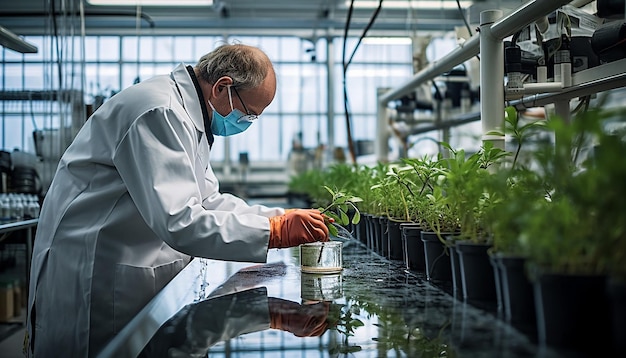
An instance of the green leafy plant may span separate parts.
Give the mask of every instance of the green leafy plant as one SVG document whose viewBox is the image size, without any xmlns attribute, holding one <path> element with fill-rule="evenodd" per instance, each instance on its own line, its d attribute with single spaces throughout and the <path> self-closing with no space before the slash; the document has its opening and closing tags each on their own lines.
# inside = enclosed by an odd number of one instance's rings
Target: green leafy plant
<svg viewBox="0 0 626 358">
<path fill-rule="evenodd" d="M 401 167 L 398 174 L 398 182 L 407 187 L 407 191 L 411 194 L 406 198 L 406 203 L 408 214 L 408 219 L 425 227 L 429 227 L 429 222 L 432 223 L 439 217 L 434 213 L 440 210 L 445 210 L 445 208 L 436 206 L 434 194 L 441 174 L 441 170 L 443 162 L 440 155 L 435 158 L 424 156 L 420 158 L 405 158 L 401 161 L 406 165 Z"/>
<path fill-rule="evenodd" d="M 546 121 L 542 119 L 538 120 L 525 121 L 521 119 L 515 107 L 508 106 L 505 110 L 505 131 L 515 145 L 513 155 L 506 158 L 512 161 L 503 163 L 491 177 L 488 184 L 492 193 L 492 205 L 491 210 L 487 210 L 484 215 L 484 221 L 488 223 L 492 234 L 492 251 L 517 256 L 526 256 L 525 249 L 520 240 L 520 235 L 527 222 L 536 214 L 535 210 L 545 204 L 546 198 L 550 191 L 541 174 L 529 167 L 535 154 L 532 150 L 537 148 L 527 147 L 547 132 Z M 540 147 L 549 143 L 539 142 Z M 526 162 L 521 160 L 525 153 Z"/>
<path fill-rule="evenodd" d="M 385 200 L 386 194 L 378 185 L 382 183 L 385 179 L 386 175 L 389 171 L 390 163 L 379 163 L 365 172 L 368 177 L 364 180 L 364 184 L 368 184 L 360 188 L 359 195 L 363 195 L 367 200 L 363 202 L 363 209 L 369 214 L 377 216 L 385 216 L 387 212 L 385 206 L 388 202 Z"/>
<path fill-rule="evenodd" d="M 331 196 L 331 198 L 326 206 L 319 208 L 320 212 L 335 221 L 334 223 L 344 226 L 351 224 L 358 224 L 360 221 L 360 212 L 356 204 L 362 201 L 362 199 L 356 196 L 352 196 L 341 190 L 334 190 L 324 184 L 325 189 Z M 327 219 L 326 222 L 330 234 L 334 236 L 338 236 L 338 230 L 332 222 Z"/>
<path fill-rule="evenodd" d="M 390 166 L 385 175 L 379 183 L 372 186 L 371 189 L 380 193 L 379 200 L 382 213 L 391 220 L 405 221 L 409 221 L 410 215 L 408 205 L 407 196 L 414 196 L 411 188 L 412 184 L 407 175 L 407 171 L 402 170 L 399 166 Z"/>
<path fill-rule="evenodd" d="M 322 186 L 324 182 L 324 174 L 322 171 L 314 170 L 309 170 L 291 177 L 288 183 L 288 194 L 303 200 L 309 205 L 312 205 L 313 201 L 324 194 L 323 191 Z"/>
<path fill-rule="evenodd" d="M 489 229 L 489 223 L 485 220 L 487 211 L 492 210 L 497 200 L 495 193 L 492 189 L 490 180 L 493 174 L 490 170 L 492 166 L 496 166 L 510 154 L 499 148 L 494 147 L 491 142 L 485 142 L 479 151 L 468 156 L 463 149 L 455 150 L 446 143 L 441 144 L 450 150 L 451 154 L 450 158 L 445 159 L 446 169 L 441 171 L 444 178 L 442 188 L 445 193 L 444 202 L 450 209 L 451 213 L 457 217 L 460 229 L 457 239 L 468 240 L 475 242 L 489 242 L 491 238 L 491 233 Z"/>
<path fill-rule="evenodd" d="M 626 277 L 623 261 L 626 257 L 626 205 L 623 199 L 626 195 L 626 165 L 623 159 L 626 149 L 624 134 L 610 130 L 611 126 L 624 128 L 624 113 L 612 113 L 595 109 L 577 115 L 568 123 L 557 117 L 551 117 L 543 129 L 554 138 L 554 143 L 540 143 L 531 153 L 534 165 L 533 172 L 514 171 L 512 177 L 516 182 L 499 211 L 501 215 L 495 217 L 497 227 L 511 226 L 516 233 L 518 245 L 535 266 L 554 272 L 584 274 L 607 274 Z M 522 187 L 534 189 L 522 191 Z"/>
</svg>

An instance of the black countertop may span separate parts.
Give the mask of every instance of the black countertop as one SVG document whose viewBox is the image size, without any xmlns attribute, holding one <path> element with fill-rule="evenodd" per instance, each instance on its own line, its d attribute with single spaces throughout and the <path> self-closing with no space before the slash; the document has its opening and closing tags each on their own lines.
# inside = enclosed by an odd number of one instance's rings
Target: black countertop
<svg viewBox="0 0 626 358">
<path fill-rule="evenodd" d="M 341 357 L 566 357 L 546 347 L 539 347 L 528 337 L 505 322 L 490 308 L 482 309 L 453 297 L 446 290 L 432 284 L 419 275 L 405 270 L 402 262 L 389 260 L 373 252 L 357 240 L 348 240 L 343 243 L 343 270 L 340 274 L 313 275 L 300 272 L 298 248 L 270 250 L 266 264 L 239 263 L 200 259 L 195 259 L 146 306 L 102 352 L 100 357 L 161 357 L 219 356 L 256 357 L 260 356 Z"/>
</svg>

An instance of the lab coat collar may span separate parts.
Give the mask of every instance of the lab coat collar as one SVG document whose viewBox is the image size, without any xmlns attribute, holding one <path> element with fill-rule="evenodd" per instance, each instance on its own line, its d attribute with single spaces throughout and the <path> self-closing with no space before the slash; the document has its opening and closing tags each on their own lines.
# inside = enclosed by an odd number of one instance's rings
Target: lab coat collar
<svg viewBox="0 0 626 358">
<path fill-rule="evenodd" d="M 210 118 L 204 101 L 204 97 L 192 67 L 181 63 L 172 71 L 171 75 L 178 87 L 183 100 L 183 105 L 188 114 L 194 122 L 197 128 L 203 130 L 210 146 L 214 143 L 214 137 L 210 130 Z"/>
</svg>

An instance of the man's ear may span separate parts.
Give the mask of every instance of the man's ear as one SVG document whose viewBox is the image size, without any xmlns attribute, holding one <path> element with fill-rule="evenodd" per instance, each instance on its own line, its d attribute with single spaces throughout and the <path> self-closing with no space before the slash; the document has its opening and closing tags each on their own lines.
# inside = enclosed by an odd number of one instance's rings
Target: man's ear
<svg viewBox="0 0 626 358">
<path fill-rule="evenodd" d="M 216 93 L 222 92 L 226 87 L 232 85 L 233 83 L 233 79 L 228 76 L 223 76 L 217 80 L 213 87 L 215 92 L 216 91 L 218 92 Z"/>
</svg>

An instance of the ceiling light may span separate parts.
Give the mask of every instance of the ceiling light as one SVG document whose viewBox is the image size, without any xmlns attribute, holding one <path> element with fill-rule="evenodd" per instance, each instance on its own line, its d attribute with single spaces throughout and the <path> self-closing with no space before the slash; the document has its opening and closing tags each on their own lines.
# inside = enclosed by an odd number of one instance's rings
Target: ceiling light
<svg viewBox="0 0 626 358">
<path fill-rule="evenodd" d="M 2 46 L 21 53 L 37 53 L 38 51 L 37 47 L 27 42 L 23 39 L 4 27 L 0 25 L 0 44 Z"/>
<path fill-rule="evenodd" d="M 458 6 L 456 1 L 445 1 L 441 0 L 439 1 L 433 0 L 429 1 L 417 0 L 388 0 L 382 2 L 382 7 L 388 9 L 456 9 Z M 376 0 L 355 0 L 353 4 L 354 8 L 369 8 L 374 9 L 379 6 L 380 1 Z M 465 8 L 473 5 L 474 1 L 460 1 L 461 8 Z M 350 6 L 351 0 L 345 1 L 346 7 Z"/>
<path fill-rule="evenodd" d="M 213 4 L 213 0 L 87 0 L 88 3 L 92 5 L 106 5 L 113 6 L 111 5 L 124 6 L 139 6 L 137 5 L 146 6 L 210 6 Z"/>
</svg>

